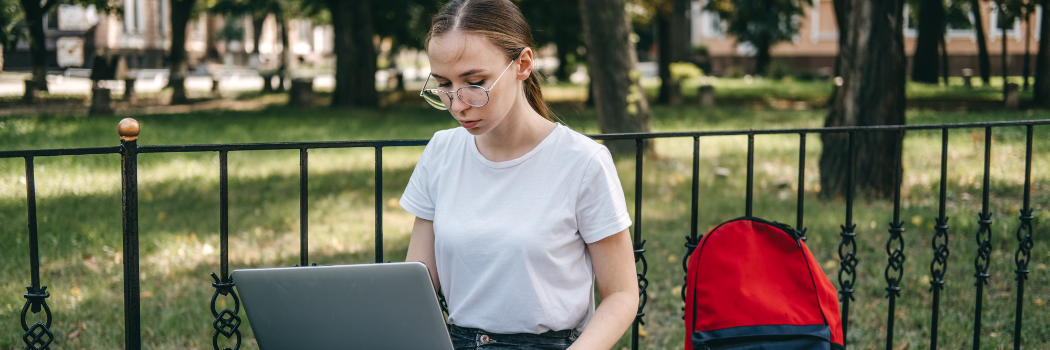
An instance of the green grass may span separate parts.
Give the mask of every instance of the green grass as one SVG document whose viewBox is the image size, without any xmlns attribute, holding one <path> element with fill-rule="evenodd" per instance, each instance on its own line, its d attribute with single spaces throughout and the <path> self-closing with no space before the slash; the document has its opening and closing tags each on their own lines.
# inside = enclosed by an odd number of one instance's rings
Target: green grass
<svg viewBox="0 0 1050 350">
<path fill-rule="evenodd" d="M 118 155 L 37 158 L 36 175 L 42 282 L 53 295 L 47 300 L 55 316 L 56 349 L 121 349 L 123 341 L 120 172 Z M 210 349 L 213 319 L 207 307 L 213 290 L 209 273 L 219 271 L 218 156 L 214 153 L 141 154 L 138 161 L 143 344 L 150 349 Z M 139 145 L 255 142 L 428 138 L 435 131 L 456 126 L 444 112 L 404 107 L 373 111 L 276 108 L 253 112 L 211 112 L 180 115 L 135 116 L 143 126 Z M 692 138 L 657 140 L 655 157 L 645 158 L 643 227 L 650 281 L 643 349 L 680 349 L 683 336 L 679 294 L 684 238 L 689 233 Z M 230 152 L 230 268 L 289 266 L 299 263 L 298 151 Z M 373 153 L 371 149 L 310 150 L 310 260 L 319 264 L 363 263 L 373 261 L 374 208 Z M 927 284 L 939 175 L 940 132 L 907 133 L 902 215 L 905 225 L 906 270 L 897 306 L 895 342 L 919 349 L 928 344 L 931 302 Z M 980 130 L 951 131 L 948 176 L 951 256 L 941 303 L 940 345 L 947 349 L 970 347 L 974 302 L 973 263 L 982 176 L 983 134 Z M 1023 179 L 1024 128 L 1002 128 L 994 132 L 991 202 L 994 220 L 991 277 L 984 299 L 982 348 L 1006 348 L 1012 341 L 1015 294 L 1013 255 Z M 29 273 L 24 164 L 22 159 L 0 159 L 0 342 L 0 349 L 21 348 L 19 317 Z M 893 206 L 888 201 L 860 198 L 855 206 L 859 267 L 848 342 L 860 349 L 883 348 L 887 305 L 882 274 L 887 258 L 884 248 Z M 1043 240 L 1050 198 L 1050 127 L 1036 127 L 1032 201 L 1036 214 L 1036 241 L 1025 299 L 1024 345 L 1031 350 L 1050 347 L 1045 330 L 1050 326 L 1049 244 Z M 699 226 L 702 231 L 744 213 L 746 137 L 709 137 L 701 140 Z M 117 145 L 116 117 L 41 116 L 0 119 L 0 150 L 106 146 Z M 754 212 L 761 217 L 794 224 L 798 158 L 797 135 L 761 135 L 756 137 Z M 656 131 L 807 127 L 822 126 L 823 110 L 781 111 L 728 107 L 710 109 L 653 107 L 653 126 Z M 838 226 L 844 222 L 845 204 L 840 200 L 819 200 L 816 195 L 820 142 L 815 135 L 808 137 L 805 188 L 809 245 L 833 282 L 837 273 Z M 422 147 L 384 149 L 384 259 L 403 260 L 413 217 L 396 205 Z M 1048 118 L 1046 111 L 977 113 L 909 111 L 908 124 Z M 558 113 L 572 127 L 584 133 L 598 133 L 593 110 L 563 107 Z M 616 160 L 629 204 L 634 202 L 634 158 Z M 249 325 L 241 325 L 246 349 L 256 348 Z M 727 179 L 714 176 L 716 166 L 733 172 Z"/>
</svg>

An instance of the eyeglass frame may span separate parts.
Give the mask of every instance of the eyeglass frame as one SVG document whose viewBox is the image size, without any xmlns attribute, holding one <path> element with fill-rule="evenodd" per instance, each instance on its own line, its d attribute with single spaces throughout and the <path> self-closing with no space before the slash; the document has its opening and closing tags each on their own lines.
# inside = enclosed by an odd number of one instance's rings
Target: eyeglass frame
<svg viewBox="0 0 1050 350">
<path fill-rule="evenodd" d="M 429 102 L 427 103 L 436 109 L 444 111 L 450 109 L 452 99 L 451 95 L 454 93 L 460 101 L 472 107 L 478 108 L 486 106 L 490 100 L 489 93 L 495 86 L 501 78 L 510 67 L 521 55 L 524 51 L 523 50 L 510 59 L 511 61 L 501 74 L 497 78 L 493 83 L 489 89 L 479 85 L 467 85 L 453 91 L 446 91 L 436 88 L 430 89 L 426 89 L 426 87 L 432 74 L 428 74 L 428 77 L 419 95 Z M 465 101 L 458 91 L 468 87 L 473 88 L 480 88 L 485 92 L 486 102 L 483 104 L 476 106 Z M 429 90 L 430 90 L 442 93 L 449 97 L 450 104 L 444 108 L 440 108 L 436 106 L 424 97 L 424 93 Z"/>
</svg>

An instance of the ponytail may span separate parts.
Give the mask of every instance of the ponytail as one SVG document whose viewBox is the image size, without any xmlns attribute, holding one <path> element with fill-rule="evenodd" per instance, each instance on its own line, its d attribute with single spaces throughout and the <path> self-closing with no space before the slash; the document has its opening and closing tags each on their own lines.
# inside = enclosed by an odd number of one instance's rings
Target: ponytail
<svg viewBox="0 0 1050 350">
<path fill-rule="evenodd" d="M 529 77 L 524 82 L 524 91 L 526 99 L 536 112 L 549 121 L 556 121 L 556 117 L 547 102 L 543 98 L 537 70 L 533 70 Z"/>
</svg>

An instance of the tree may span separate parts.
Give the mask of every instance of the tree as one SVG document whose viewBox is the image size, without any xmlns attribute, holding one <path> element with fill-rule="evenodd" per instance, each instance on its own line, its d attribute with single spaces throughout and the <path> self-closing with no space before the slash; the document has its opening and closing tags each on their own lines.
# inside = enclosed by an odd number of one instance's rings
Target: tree
<svg viewBox="0 0 1050 350">
<path fill-rule="evenodd" d="M 996 5 L 997 10 L 996 12 L 998 29 L 1001 31 L 1001 71 L 1003 82 L 1003 90 L 1005 95 L 1007 85 L 1008 69 L 1008 56 L 1007 45 L 1008 41 L 1007 36 L 1007 30 L 1011 29 L 1020 10 L 1021 5 L 1019 0 L 997 0 Z"/>
<path fill-rule="evenodd" d="M 254 52 L 252 56 L 254 61 L 258 64 L 260 56 L 259 50 L 263 24 L 268 16 L 272 14 L 276 15 L 285 13 L 285 6 L 282 0 L 219 0 L 209 8 L 209 12 L 224 15 L 228 17 L 247 16 L 251 18 L 253 29 L 253 37 L 252 37 Z M 272 82 L 272 72 L 267 72 L 263 74 L 263 85 L 262 92 L 267 93 L 273 91 Z M 286 30 L 283 21 L 279 20 L 277 24 L 282 32 Z M 286 61 L 286 55 L 282 52 L 280 66 L 283 67 Z M 277 16 L 276 19 L 282 19 L 284 16 Z"/>
<path fill-rule="evenodd" d="M 32 87 L 26 87 L 42 91 L 47 91 L 46 77 L 49 60 L 46 49 L 46 37 L 44 25 L 44 17 L 60 3 L 67 3 L 83 5 L 92 5 L 106 13 L 118 12 L 118 8 L 107 0 L 20 0 L 22 11 L 22 21 L 29 34 L 28 38 L 32 63 Z M 17 23 L 9 19 L 0 21 L 9 22 L 7 26 L 11 29 L 19 27 Z M 3 2 L 10 6 L 8 0 Z"/>
<path fill-rule="evenodd" d="M 584 39 L 580 13 L 578 4 L 574 1 L 554 0 L 515 0 L 533 31 L 533 38 L 536 45 L 542 47 L 551 44 L 555 45 L 559 62 L 559 67 L 554 73 L 558 81 L 568 81 L 575 67 L 572 63 L 581 62 L 585 56 L 578 53 L 578 48 L 584 45 Z"/>
<path fill-rule="evenodd" d="M 946 26 L 944 5 L 943 0 L 920 0 L 909 2 L 918 8 L 918 36 L 915 47 L 912 68 L 912 81 L 937 84 L 939 80 L 940 57 L 939 52 L 940 43 L 943 39 Z"/>
<path fill-rule="evenodd" d="M 975 23 L 974 24 L 975 33 L 977 40 L 979 65 L 979 69 L 982 81 L 985 86 L 990 85 L 990 60 L 987 47 L 986 38 L 983 25 L 982 12 L 980 6 L 980 0 L 971 0 L 971 9 Z"/>
<path fill-rule="evenodd" d="M 378 94 L 375 84 L 376 60 L 376 51 L 373 44 L 374 29 L 372 23 L 371 1 L 325 0 L 330 12 L 334 29 L 336 61 L 335 74 L 335 88 L 333 92 L 331 106 L 336 107 L 350 106 L 363 107 L 378 107 Z"/>
<path fill-rule="evenodd" d="M 836 90 L 825 120 L 825 127 L 847 126 L 900 125 L 905 123 L 905 85 L 906 81 L 903 27 L 903 0 L 836 0 L 835 5 L 841 32 L 847 34 L 840 37 L 840 51 L 836 61 L 843 83 Z M 890 195 L 894 189 L 895 149 L 901 145 L 895 132 L 878 133 L 858 133 L 854 136 L 855 151 L 853 164 L 855 168 L 855 185 L 863 192 L 876 196 Z M 848 133 L 826 133 L 821 135 L 823 146 L 820 162 L 821 196 L 834 198 L 846 192 L 850 165 L 849 160 Z"/>
<path fill-rule="evenodd" d="M 656 103 L 665 104 L 670 102 L 672 90 L 676 84 L 671 74 L 670 67 L 672 63 L 688 60 L 691 47 L 689 39 L 690 25 L 688 16 L 689 6 L 689 0 L 634 0 L 635 3 L 645 9 L 646 15 L 637 15 L 632 18 L 633 23 L 644 28 L 655 28 L 651 32 L 657 46 L 657 66 L 661 84 Z M 645 35 L 641 33 L 636 30 L 637 35 Z M 643 48 L 648 46 L 640 42 Z"/>
<path fill-rule="evenodd" d="M 171 66 L 169 78 L 169 84 L 173 89 L 171 104 L 183 104 L 187 102 L 185 86 L 185 79 L 188 73 L 188 58 L 186 50 L 186 27 L 195 12 L 197 4 L 197 0 L 170 0 L 171 10 L 170 14 L 172 31 L 171 41 L 170 60 Z"/>
<path fill-rule="evenodd" d="M 777 43 L 791 40 L 798 33 L 799 25 L 796 16 L 803 16 L 803 7 L 806 2 L 801 0 L 712 0 L 705 5 L 705 9 L 718 14 L 722 19 L 726 20 L 728 25 L 727 32 L 737 37 L 739 42 L 749 44 L 755 48 L 756 52 L 755 58 L 756 62 L 754 73 L 758 75 L 764 74 L 766 69 L 771 61 L 770 49 Z"/>
<path fill-rule="evenodd" d="M 1037 105 L 1044 106 L 1050 105 L 1050 41 L 1044 38 L 1050 38 L 1050 25 L 1042 25 L 1040 28 L 1040 35 L 1039 46 L 1037 54 L 1035 72 L 1035 79 L 1033 93 L 1033 103 Z M 1047 10 L 1047 6 L 1050 5 L 1050 0 L 1038 0 L 1043 9 L 1040 15 L 1040 21 L 1045 24 L 1050 23 L 1050 10 Z"/>
<path fill-rule="evenodd" d="M 12 50 L 20 40 L 24 39 L 26 30 L 22 12 L 17 0 L 0 0 L 0 49 L 7 50 Z M 0 71 L 2 71 L 2 62 L 0 62 Z"/>
<path fill-rule="evenodd" d="M 585 39 L 588 50 L 587 60 L 595 101 L 598 122 L 602 133 L 646 132 L 650 130 L 648 105 L 638 79 L 641 75 L 632 71 L 637 59 L 629 40 L 630 30 L 623 0 L 580 0 L 579 4 Z M 605 143 L 612 153 L 618 155 L 631 154 L 634 150 L 633 142 L 616 141 Z"/>
<path fill-rule="evenodd" d="M 1032 0 L 1021 0 L 1020 8 L 1024 21 L 1023 19 L 1025 34 L 1025 49 L 1022 72 L 1023 78 L 1024 80 L 1022 89 L 1026 91 L 1029 89 L 1031 67 L 1030 66 L 1031 55 L 1030 54 L 1030 43 L 1032 34 L 1031 21 L 1031 15 L 1036 12 L 1036 3 Z"/>
<path fill-rule="evenodd" d="M 33 84 L 32 88 L 41 91 L 47 91 L 46 77 L 49 59 L 48 59 L 45 45 L 46 39 L 43 20 L 46 13 L 58 4 L 59 0 L 48 0 L 44 1 L 34 0 L 21 0 L 21 4 L 26 25 L 29 31 L 29 44 L 32 63 L 32 78 Z M 27 90 L 31 87 L 27 85 Z"/>
<path fill-rule="evenodd" d="M 390 39 L 391 44 L 390 50 L 387 54 L 390 64 L 390 68 L 398 68 L 396 58 L 402 49 L 415 49 L 419 50 L 424 48 L 423 40 L 429 28 L 432 13 L 430 9 L 441 7 L 441 2 L 437 0 L 401 0 L 395 1 L 387 0 L 385 1 L 373 1 L 371 9 L 373 13 L 372 17 L 379 19 L 373 22 L 375 34 L 380 37 Z M 397 85 L 399 90 L 403 88 L 403 79 L 398 75 Z"/>
</svg>

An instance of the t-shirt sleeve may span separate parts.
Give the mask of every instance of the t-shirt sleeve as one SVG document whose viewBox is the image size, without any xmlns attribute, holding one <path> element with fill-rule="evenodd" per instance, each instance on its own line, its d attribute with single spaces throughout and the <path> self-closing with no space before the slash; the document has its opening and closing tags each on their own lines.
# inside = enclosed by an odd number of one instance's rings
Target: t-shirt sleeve
<svg viewBox="0 0 1050 350">
<path fill-rule="evenodd" d="M 584 241 L 589 244 L 598 241 L 628 228 L 632 224 L 626 206 L 626 202 L 622 187 L 618 177 L 612 157 L 608 150 L 603 147 L 591 157 L 585 171 L 577 199 L 576 216 L 579 231 Z"/>
<path fill-rule="evenodd" d="M 429 144 L 425 149 L 412 174 L 399 202 L 399 205 L 407 211 L 420 218 L 432 221 L 434 220 L 435 208 L 431 194 L 433 190 L 430 187 L 431 181 L 427 166 L 431 151 Z"/>
</svg>

